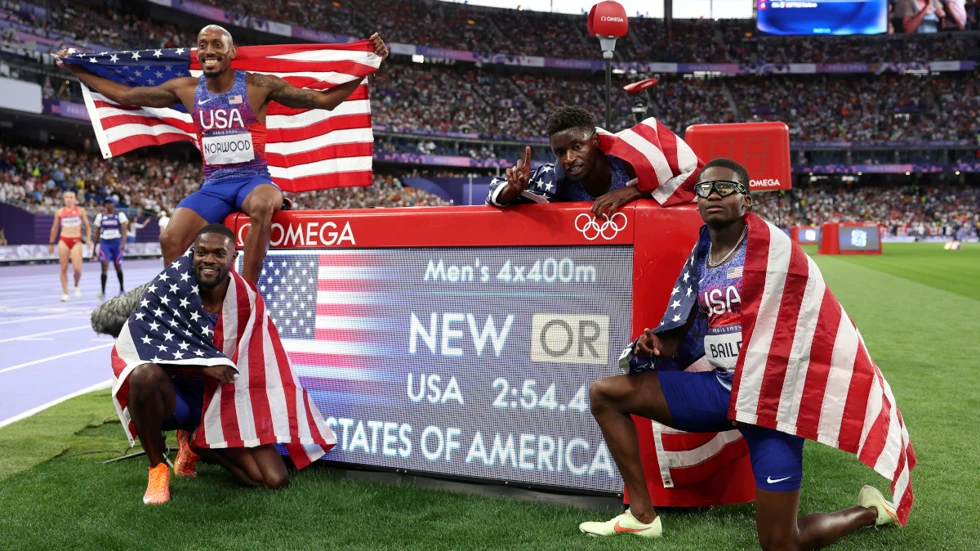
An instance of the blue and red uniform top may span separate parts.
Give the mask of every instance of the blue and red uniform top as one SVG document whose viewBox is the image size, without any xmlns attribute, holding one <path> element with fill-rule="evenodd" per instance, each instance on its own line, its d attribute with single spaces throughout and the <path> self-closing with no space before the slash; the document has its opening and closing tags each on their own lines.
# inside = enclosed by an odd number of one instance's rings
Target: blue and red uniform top
<svg viewBox="0 0 980 551">
<path fill-rule="evenodd" d="M 259 176 L 269 176 L 268 165 L 265 154 L 266 144 L 266 125 L 258 120 L 250 105 L 246 84 L 247 74 L 243 71 L 236 71 L 233 87 L 225 94 L 217 94 L 208 90 L 205 76 L 201 75 L 195 94 L 192 115 L 201 149 L 205 182 L 228 179 L 249 179 Z"/>
</svg>

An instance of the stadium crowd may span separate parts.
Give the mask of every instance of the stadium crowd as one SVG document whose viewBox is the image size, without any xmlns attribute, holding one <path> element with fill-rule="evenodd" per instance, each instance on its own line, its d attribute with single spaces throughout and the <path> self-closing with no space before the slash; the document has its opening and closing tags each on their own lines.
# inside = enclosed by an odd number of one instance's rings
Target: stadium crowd
<svg viewBox="0 0 980 551">
<path fill-rule="evenodd" d="M 199 188 L 202 178 L 200 161 L 196 159 L 188 161 L 165 157 L 153 157 L 134 154 L 119 156 L 106 161 L 96 154 L 70 148 L 29 146 L 0 141 L 0 201 L 20 206 L 36 212 L 53 212 L 62 206 L 61 193 L 66 190 L 75 191 L 82 206 L 98 209 L 105 197 L 111 197 L 120 208 L 132 208 L 147 214 L 171 213 L 180 200 Z M 399 179 L 390 175 L 377 175 L 373 186 L 368 188 L 342 188 L 311 193 L 296 194 L 291 197 L 297 209 L 332 209 L 447 205 L 441 198 L 418 189 L 402 187 Z"/>
<path fill-rule="evenodd" d="M 949 73 L 938 75 L 778 75 L 701 79 L 666 74 L 652 91 L 650 113 L 678 132 L 698 122 L 781 120 L 789 122 L 794 141 L 932 140 L 977 140 L 980 129 L 976 84 L 972 74 Z M 602 119 L 605 91 L 602 76 L 504 72 L 491 67 L 408 64 L 392 57 L 374 79 L 373 104 L 374 123 L 392 131 L 464 132 L 503 140 L 540 136 L 548 114 L 561 102 L 583 106 Z M 229 4 L 215 0 L 211 3 L 231 13 L 361 35 L 379 27 L 388 40 L 489 51 L 510 48 L 517 52 L 563 57 L 594 57 L 595 44 L 586 44 L 588 51 L 576 56 L 575 44 L 584 40 L 577 16 L 524 12 L 521 33 L 504 33 L 510 26 L 508 10 L 440 3 L 435 9 L 413 10 L 414 0 L 384 0 L 368 9 L 356 2 L 317 2 L 292 0 L 274 5 L 255 5 L 240 0 Z M 624 52 L 627 59 L 646 60 L 638 45 L 676 60 L 752 64 L 767 61 L 881 61 L 963 59 L 976 42 L 974 33 L 944 33 L 936 36 L 777 38 L 754 38 L 751 21 L 675 21 L 668 36 L 661 21 L 634 19 Z M 0 17 L 10 24 L 1 34 L 18 40 L 15 30 L 34 29 L 48 38 L 91 42 L 118 49 L 174 46 L 188 43 L 194 30 L 139 17 L 139 6 L 117 0 L 84 3 L 50 0 L 46 19 L 27 7 L 31 3 L 0 0 Z M 14 70 L 13 76 L 39 82 L 46 98 L 80 101 L 79 87 L 46 73 Z M 621 75 L 615 82 L 613 131 L 631 125 L 633 99 L 621 89 L 630 79 Z M 523 51 L 521 44 L 538 48 L 542 51 Z"/>
<path fill-rule="evenodd" d="M 201 181 L 200 162 L 129 155 L 103 161 L 98 155 L 68 148 L 27 146 L 0 142 L 0 201 L 14 204 L 39 212 L 52 212 L 61 206 L 61 192 L 69 188 L 77 192 L 81 204 L 97 209 L 105 196 L 113 198 L 121 208 L 134 208 L 143 213 L 170 213 L 182 198 L 197 189 Z M 765 194 L 758 196 L 756 212 L 783 227 L 795 225 L 816 225 L 830 221 L 881 221 L 905 235 L 922 228 L 926 235 L 953 235 L 963 227 L 975 233 L 980 219 L 980 187 L 968 185 L 927 186 L 837 186 L 829 184 L 816 184 L 798 188 L 783 196 Z M 378 173 L 372 187 L 336 189 L 290 195 L 295 208 L 316 210 L 450 205 L 448 201 L 419 189 L 403 186 L 398 175 Z"/>
<path fill-rule="evenodd" d="M 513 10 L 481 7 L 445 2 L 433 3 L 422 0 L 378 0 L 374 2 L 292 0 L 276 3 L 255 3 L 242 0 L 196 0 L 221 9 L 241 26 L 249 27 L 252 19 L 265 20 L 363 38 L 378 30 L 390 42 L 464 50 L 483 55 L 498 53 L 573 59 L 596 59 L 599 51 L 596 43 L 584 33 L 584 16 L 524 11 L 520 17 L 520 32 L 514 32 Z M 631 16 L 630 33 L 617 50 L 619 60 L 700 63 L 736 63 L 745 65 L 795 63 L 901 62 L 966 59 L 977 43 L 973 33 L 946 32 L 931 36 L 898 33 L 875 37 L 757 37 L 752 20 L 674 20 L 668 30 L 662 20 Z M 39 16 L 32 3 L 1 0 L 0 18 L 20 23 L 18 29 L 48 38 L 121 49 L 186 45 L 190 39 L 186 29 L 140 17 L 146 6 L 120 0 L 95 0 L 83 3 L 66 0 L 36 1 L 48 8 L 46 17 Z M 966 21 L 968 30 L 977 30 L 976 19 Z M 11 32 L 3 39 L 12 43 L 20 40 Z M 947 28 L 953 29 L 952 18 L 947 18 Z"/>
<path fill-rule="evenodd" d="M 788 228 L 795 225 L 810 226 L 830 222 L 875 222 L 885 225 L 892 235 L 957 237 L 961 239 L 976 238 L 980 225 L 980 187 L 972 185 L 921 186 L 917 185 L 891 186 L 846 186 L 826 184 L 815 184 L 801 187 L 784 196 L 755 196 L 758 200 L 753 208 L 762 217 L 783 228 Z"/>
</svg>

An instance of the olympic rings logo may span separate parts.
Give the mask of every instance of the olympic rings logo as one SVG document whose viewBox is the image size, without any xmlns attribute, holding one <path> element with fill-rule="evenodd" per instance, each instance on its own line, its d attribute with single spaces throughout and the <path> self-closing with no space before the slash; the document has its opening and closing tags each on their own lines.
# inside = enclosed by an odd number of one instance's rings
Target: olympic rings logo
<svg viewBox="0 0 980 551">
<path fill-rule="evenodd" d="M 591 241 L 595 240 L 601 236 L 604 240 L 612 240 L 623 230 L 627 227 L 628 219 L 626 215 L 621 212 L 617 212 L 611 218 L 607 215 L 603 214 L 604 219 L 601 223 L 589 213 L 582 213 L 577 216 L 574 223 L 576 229 L 583 234 L 586 240 Z M 619 222 L 619 217 L 621 217 L 621 222 Z"/>
</svg>

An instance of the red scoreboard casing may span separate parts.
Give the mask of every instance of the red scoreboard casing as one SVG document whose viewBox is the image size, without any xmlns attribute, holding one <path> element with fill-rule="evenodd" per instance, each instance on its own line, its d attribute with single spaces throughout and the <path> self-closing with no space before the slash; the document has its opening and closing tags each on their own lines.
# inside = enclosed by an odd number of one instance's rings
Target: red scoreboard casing
<svg viewBox="0 0 980 551">
<path fill-rule="evenodd" d="M 750 176 L 750 190 L 757 191 L 788 190 L 792 188 L 792 176 L 790 160 L 790 147 L 788 126 L 782 122 L 763 122 L 757 123 L 702 124 L 689 126 L 683 138 L 705 163 L 716 158 L 729 158 L 738 162 L 746 168 Z"/>
</svg>

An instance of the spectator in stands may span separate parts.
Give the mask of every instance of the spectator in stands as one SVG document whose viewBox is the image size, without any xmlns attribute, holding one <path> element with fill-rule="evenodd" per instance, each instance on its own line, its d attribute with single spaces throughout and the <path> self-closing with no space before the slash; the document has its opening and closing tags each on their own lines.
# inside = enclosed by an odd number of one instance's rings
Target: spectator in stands
<svg viewBox="0 0 980 551">
<path fill-rule="evenodd" d="M 941 20 L 946 16 L 940 0 L 902 0 L 896 13 L 896 17 L 901 17 L 904 33 L 937 33 L 942 24 Z"/>
<path fill-rule="evenodd" d="M 5 235 L 4 227 L 0 226 L 0 246 L 5 246 L 8 244 Z"/>
<path fill-rule="evenodd" d="M 135 216 L 133 221 L 127 226 L 127 243 L 136 243 L 136 239 L 137 231 L 145 227 L 149 222 L 149 218 L 144 218 L 141 222 L 138 216 Z"/>
</svg>

